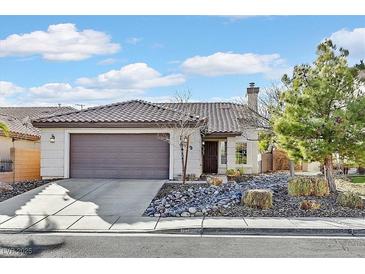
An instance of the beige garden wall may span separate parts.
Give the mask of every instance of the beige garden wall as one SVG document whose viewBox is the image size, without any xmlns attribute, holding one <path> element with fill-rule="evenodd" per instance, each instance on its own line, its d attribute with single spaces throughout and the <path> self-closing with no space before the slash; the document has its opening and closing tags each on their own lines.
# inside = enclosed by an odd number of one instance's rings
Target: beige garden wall
<svg viewBox="0 0 365 274">
<path fill-rule="evenodd" d="M 14 148 L 18 148 L 23 149 L 21 148 L 28 149 L 40 149 L 40 141 L 36 141 L 26 140 L 15 139 L 12 143 L 12 138 L 8 137 L 0 136 L 0 160 L 9 160 L 11 155 L 10 154 L 10 149 L 14 147 Z"/>
<path fill-rule="evenodd" d="M 0 182 L 11 183 L 26 181 L 31 180 L 36 180 L 40 179 L 40 149 L 24 148 L 10 148 L 10 158 L 13 162 L 13 170 L 10 172 L 0 172 Z"/>
</svg>

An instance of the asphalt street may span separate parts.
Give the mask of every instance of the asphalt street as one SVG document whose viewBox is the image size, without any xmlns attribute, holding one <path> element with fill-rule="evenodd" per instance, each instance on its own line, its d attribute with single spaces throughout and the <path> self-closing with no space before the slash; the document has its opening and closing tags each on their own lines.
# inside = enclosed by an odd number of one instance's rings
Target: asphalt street
<svg viewBox="0 0 365 274">
<path fill-rule="evenodd" d="M 148 234 L 142 235 L 114 234 L 56 234 L 0 234 L 0 257 L 122 257 L 128 258 L 169 257 L 184 257 L 191 258 L 220 257 L 224 258 L 239 257 L 338 257 L 365 257 L 365 238 L 357 237 L 334 237 L 260 236 L 225 236 L 171 235 L 152 235 Z"/>
</svg>

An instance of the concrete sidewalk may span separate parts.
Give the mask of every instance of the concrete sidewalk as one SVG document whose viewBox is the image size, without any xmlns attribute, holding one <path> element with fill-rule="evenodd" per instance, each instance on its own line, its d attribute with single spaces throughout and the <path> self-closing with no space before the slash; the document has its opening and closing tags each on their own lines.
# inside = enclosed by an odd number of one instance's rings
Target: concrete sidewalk
<svg viewBox="0 0 365 274">
<path fill-rule="evenodd" d="M 54 232 L 93 232 L 114 233 L 172 233 L 195 234 L 227 234 L 231 235 L 246 234 L 262 235 L 267 234 L 304 235 L 361 235 L 365 236 L 365 218 L 258 218 L 202 217 L 178 218 L 127 217 L 111 215 L 102 216 L 92 215 L 20 215 L 12 216 L 0 215 L 0 233 Z"/>
</svg>

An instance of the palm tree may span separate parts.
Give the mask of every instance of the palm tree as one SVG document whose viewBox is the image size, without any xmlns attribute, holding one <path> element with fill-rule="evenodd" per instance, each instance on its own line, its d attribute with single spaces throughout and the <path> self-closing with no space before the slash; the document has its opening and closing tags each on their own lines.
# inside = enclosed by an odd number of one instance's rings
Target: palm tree
<svg viewBox="0 0 365 274">
<path fill-rule="evenodd" d="M 0 122 L 0 132 L 2 131 L 5 136 L 8 136 L 9 132 L 8 126 L 4 123 L 2 122 Z"/>
</svg>

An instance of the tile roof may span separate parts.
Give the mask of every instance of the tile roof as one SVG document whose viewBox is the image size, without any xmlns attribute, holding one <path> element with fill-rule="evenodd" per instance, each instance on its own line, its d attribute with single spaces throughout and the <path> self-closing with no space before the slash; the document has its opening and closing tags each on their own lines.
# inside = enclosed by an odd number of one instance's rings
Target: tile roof
<svg viewBox="0 0 365 274">
<path fill-rule="evenodd" d="M 9 115 L 18 119 L 22 119 L 26 117 L 28 117 L 31 119 L 36 119 L 41 117 L 48 116 L 53 114 L 62 113 L 73 111 L 75 110 L 74 108 L 70 107 L 0 107 L 0 114 L 7 115 Z"/>
<path fill-rule="evenodd" d="M 143 123 L 166 122 L 173 122 L 180 121 L 184 113 L 189 113 L 189 119 L 197 121 L 207 118 L 207 134 L 218 133 L 240 134 L 242 131 L 241 120 L 246 116 L 250 116 L 252 111 L 244 104 L 225 102 L 208 102 L 186 103 L 152 103 L 140 100 L 134 100 L 130 101 L 122 102 L 75 111 L 64 114 L 57 114 L 33 120 L 34 124 L 39 127 L 54 126 L 62 123 L 65 127 L 72 124 L 78 127 L 82 126 L 82 123 L 90 123 L 97 124 L 102 128 L 104 123 Z"/>
<path fill-rule="evenodd" d="M 34 127 L 33 126 L 29 121 L 18 119 L 14 117 L 7 115 L 0 114 L 0 122 L 2 122 L 6 124 L 8 128 L 10 133 L 10 137 L 17 137 L 23 139 L 39 139 L 40 135 L 38 129 Z M 2 133 L 0 130 L 0 135 L 2 135 Z"/>
<path fill-rule="evenodd" d="M 175 122 L 180 121 L 185 113 L 180 111 L 163 106 L 140 100 L 131 100 L 133 101 L 128 101 L 95 107 L 85 109 L 64 114 L 58 114 L 33 120 L 33 124 L 40 126 L 43 124 L 56 123 L 78 123 L 76 124 L 85 123 L 144 123 Z M 193 114 L 189 115 L 188 120 L 197 121 L 201 120 L 204 117 L 198 117 Z"/>
<path fill-rule="evenodd" d="M 240 134 L 242 131 L 239 120 L 251 112 L 247 105 L 237 103 L 227 102 L 197 102 L 195 103 L 160 103 L 159 105 L 172 108 L 179 110 L 186 110 L 192 113 L 202 116 L 208 117 L 207 134 L 216 133 L 225 133 Z"/>
<path fill-rule="evenodd" d="M 40 133 L 39 129 L 34 127 L 31 122 L 31 119 L 37 118 L 56 113 L 62 113 L 69 112 L 76 109 L 69 107 L 0 107 L 0 121 L 4 123 L 8 126 L 10 133 L 10 137 L 14 137 L 22 139 L 27 139 L 36 140 L 40 138 Z M 3 134 L 0 130 L 0 135 L 4 135 Z"/>
</svg>

